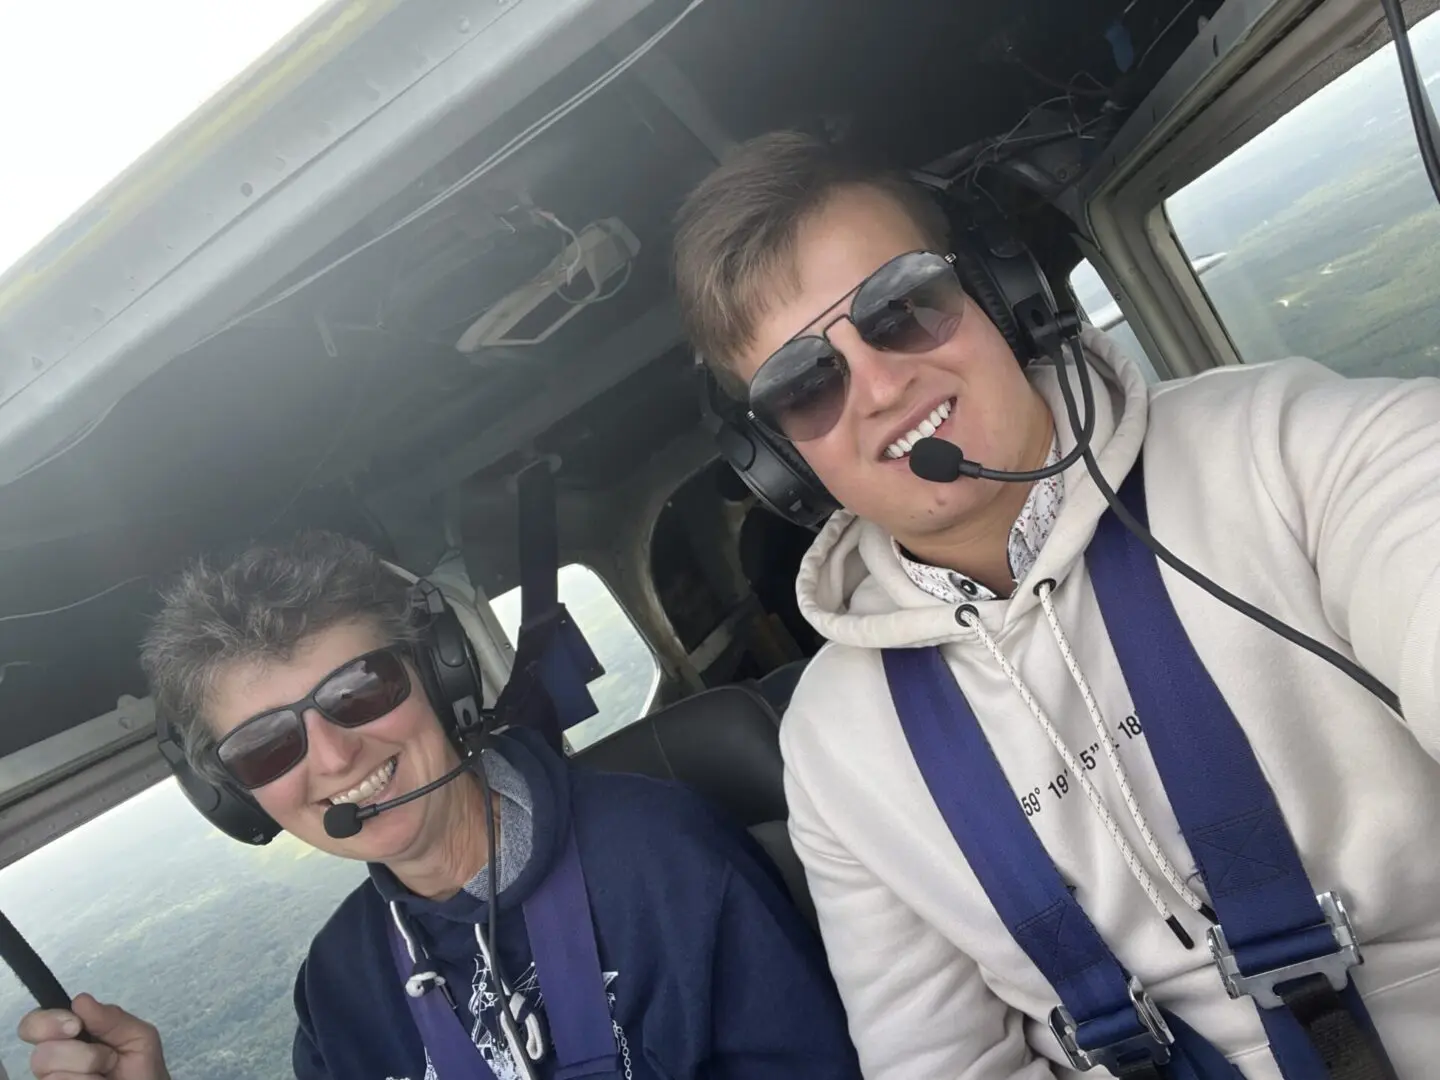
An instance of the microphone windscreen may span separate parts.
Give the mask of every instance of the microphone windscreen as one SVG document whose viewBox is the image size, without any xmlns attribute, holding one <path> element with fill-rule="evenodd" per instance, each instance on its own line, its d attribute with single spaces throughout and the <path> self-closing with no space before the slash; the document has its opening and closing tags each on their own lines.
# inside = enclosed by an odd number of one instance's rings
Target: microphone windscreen
<svg viewBox="0 0 1440 1080">
<path fill-rule="evenodd" d="M 362 824 L 358 806 L 352 803 L 341 803 L 330 807 L 325 811 L 323 822 L 326 833 L 333 839 L 346 839 L 357 835 L 361 830 Z"/>
<path fill-rule="evenodd" d="M 964 457 L 960 448 L 940 438 L 928 437 L 920 439 L 912 448 L 908 459 L 912 473 L 920 478 L 931 482 L 944 483 L 956 481 L 961 476 L 961 467 Z"/>
</svg>

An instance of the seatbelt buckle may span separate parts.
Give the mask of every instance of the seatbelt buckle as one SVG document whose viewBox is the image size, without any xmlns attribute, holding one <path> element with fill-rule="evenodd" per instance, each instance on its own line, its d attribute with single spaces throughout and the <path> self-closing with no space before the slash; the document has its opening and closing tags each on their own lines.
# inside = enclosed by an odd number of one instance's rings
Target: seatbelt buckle
<svg viewBox="0 0 1440 1080">
<path fill-rule="evenodd" d="M 1212 926 L 1208 933 L 1210 952 L 1229 997 L 1233 999 L 1250 996 L 1260 1008 L 1283 1008 L 1285 1003 L 1276 990 L 1277 986 L 1318 974 L 1323 975 L 1336 992 L 1344 991 L 1349 981 L 1349 970 L 1364 963 L 1352 924 L 1341 897 L 1335 891 L 1318 895 L 1317 900 L 1336 945 L 1335 951 L 1287 965 L 1246 975 L 1241 972 L 1238 960 L 1228 943 L 1221 926 Z"/>
<path fill-rule="evenodd" d="M 1174 1037 L 1158 1008 L 1138 980 L 1132 976 L 1128 985 L 1130 999 L 1143 1030 L 1138 1034 L 1101 1047 L 1087 1050 L 1080 1047 L 1077 1040 L 1078 1027 L 1063 1003 L 1052 1010 L 1049 1021 L 1052 1032 L 1075 1070 L 1082 1072 L 1104 1066 L 1112 1075 L 1120 1076 L 1123 1069 L 1131 1069 L 1140 1064 L 1164 1065 L 1170 1061 L 1170 1049 Z"/>
</svg>

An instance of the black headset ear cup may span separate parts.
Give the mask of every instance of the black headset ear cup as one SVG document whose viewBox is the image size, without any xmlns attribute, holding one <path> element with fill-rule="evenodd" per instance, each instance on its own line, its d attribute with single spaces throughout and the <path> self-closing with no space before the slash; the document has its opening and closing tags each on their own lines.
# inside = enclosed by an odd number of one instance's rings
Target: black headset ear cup
<svg viewBox="0 0 1440 1080">
<path fill-rule="evenodd" d="M 797 512 L 810 523 L 805 527 L 816 528 L 840 506 L 803 457 L 789 441 L 777 437 L 753 422 L 750 426 L 752 432 L 793 476 L 798 502 L 802 509 Z M 797 499 L 791 499 L 791 507 L 796 506 Z M 792 512 L 791 521 L 797 516 Z"/>
<path fill-rule="evenodd" d="M 477 730 L 480 724 L 483 695 L 481 674 L 474 648 L 459 619 L 437 586 L 423 578 L 414 583 L 412 594 L 412 618 L 420 631 L 420 640 L 413 652 L 424 689 L 444 728 L 458 749 L 463 750 L 462 733 Z"/>
<path fill-rule="evenodd" d="M 816 530 L 840 506 L 795 448 L 785 440 L 771 434 L 748 417 L 739 404 L 725 397 L 712 373 L 699 360 L 697 375 L 702 422 L 710 432 L 722 457 L 761 503 L 783 518 L 807 529 Z"/>
<path fill-rule="evenodd" d="M 1048 280 L 1028 246 L 996 207 L 983 202 L 973 193 L 937 188 L 931 181 L 919 179 L 920 186 L 939 202 L 950 224 L 953 265 L 963 288 L 988 316 L 1023 367 L 1046 351 L 1031 325 L 1022 324 L 1021 312 L 1038 313 L 1043 324 L 1057 322 L 1060 312 Z"/>
<path fill-rule="evenodd" d="M 761 503 L 786 520 L 810 530 L 817 530 L 839 505 L 793 446 L 752 422 L 737 424 L 726 421 L 717 438 L 722 454 Z"/>
<path fill-rule="evenodd" d="M 986 266 L 983 258 L 978 256 L 969 245 L 969 236 L 964 236 L 953 247 L 953 265 L 962 286 L 968 295 L 977 303 L 1004 338 L 1022 365 L 1028 361 L 1027 344 L 1014 314 L 994 277 Z"/>
<path fill-rule="evenodd" d="M 775 454 L 797 478 L 825 499 L 830 499 L 829 493 L 803 457 L 790 442 L 775 436 L 762 427 L 752 424 L 751 428 L 756 437 L 760 439 L 771 453 Z"/>
<path fill-rule="evenodd" d="M 199 812 L 218 829 L 232 838 L 251 845 L 265 845 L 281 831 L 280 827 L 258 804 L 248 792 L 228 782 L 217 785 L 194 770 L 186 757 L 177 732 L 163 716 L 157 715 L 156 726 L 157 747 L 165 760 L 182 791 Z"/>
</svg>

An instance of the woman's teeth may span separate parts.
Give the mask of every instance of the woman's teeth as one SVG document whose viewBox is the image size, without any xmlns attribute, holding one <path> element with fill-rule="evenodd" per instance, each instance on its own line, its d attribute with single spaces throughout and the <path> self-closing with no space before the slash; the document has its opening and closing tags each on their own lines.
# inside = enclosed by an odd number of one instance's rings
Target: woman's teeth
<svg viewBox="0 0 1440 1080">
<path fill-rule="evenodd" d="M 376 795 L 388 784 L 394 774 L 398 758 L 392 757 L 372 774 L 355 787 L 346 792 L 330 797 L 329 802 L 333 805 L 348 803 L 359 803 Z"/>
<path fill-rule="evenodd" d="M 950 415 L 954 402 L 954 398 L 942 403 L 914 429 L 885 449 L 885 457 L 892 459 L 900 459 L 908 455 L 915 443 L 924 438 L 931 437 Z"/>
</svg>

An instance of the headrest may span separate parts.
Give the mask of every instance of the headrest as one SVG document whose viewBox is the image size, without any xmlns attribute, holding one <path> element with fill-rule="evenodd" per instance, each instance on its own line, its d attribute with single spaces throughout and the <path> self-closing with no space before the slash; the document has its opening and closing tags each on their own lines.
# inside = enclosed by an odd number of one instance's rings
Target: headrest
<svg viewBox="0 0 1440 1080">
<path fill-rule="evenodd" d="M 787 818 L 779 740 L 779 723 L 775 713 L 758 693 L 746 687 L 732 684 L 703 691 L 644 717 L 575 756 L 578 763 L 604 771 L 630 772 L 683 782 L 748 826 Z"/>
</svg>

